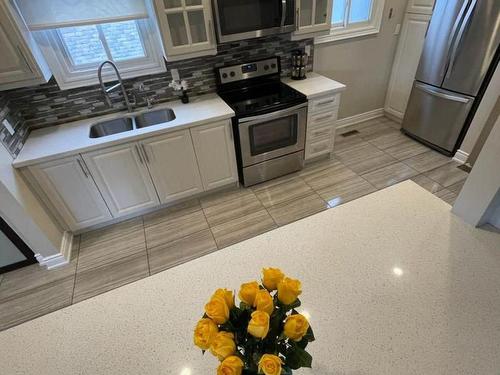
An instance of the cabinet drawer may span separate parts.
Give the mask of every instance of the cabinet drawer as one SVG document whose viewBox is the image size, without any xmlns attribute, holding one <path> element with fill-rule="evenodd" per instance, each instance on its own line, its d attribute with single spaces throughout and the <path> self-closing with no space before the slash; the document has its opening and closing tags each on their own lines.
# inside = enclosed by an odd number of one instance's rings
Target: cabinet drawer
<svg viewBox="0 0 500 375">
<path fill-rule="evenodd" d="M 338 107 L 340 103 L 340 93 L 338 94 L 328 95 L 315 99 L 310 102 L 310 112 L 314 114 L 321 111 L 321 112 L 331 110 L 333 110 L 334 107 Z"/>
<path fill-rule="evenodd" d="M 315 142 L 320 140 L 327 139 L 332 140 L 334 136 L 335 132 L 335 128 L 332 126 L 328 125 L 326 126 L 321 127 L 317 127 L 310 129 L 308 129 L 307 134 L 307 142 Z"/>
<path fill-rule="evenodd" d="M 329 110 L 325 112 L 318 113 L 314 113 L 310 114 L 308 124 L 308 128 L 313 128 L 315 127 L 327 125 L 334 126 L 335 122 L 337 119 L 338 111 L 338 107 L 334 107 L 336 108 Z"/>
<path fill-rule="evenodd" d="M 307 142 L 306 146 L 305 155 L 306 160 L 310 159 L 326 154 L 333 152 L 333 138 L 327 138 L 320 141 L 314 142 Z"/>
</svg>

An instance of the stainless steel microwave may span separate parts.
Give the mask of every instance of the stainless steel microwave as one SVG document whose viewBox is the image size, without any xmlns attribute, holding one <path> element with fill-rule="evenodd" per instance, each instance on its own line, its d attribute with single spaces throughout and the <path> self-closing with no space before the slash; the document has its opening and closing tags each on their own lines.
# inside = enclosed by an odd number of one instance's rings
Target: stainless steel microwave
<svg viewBox="0 0 500 375">
<path fill-rule="evenodd" d="M 252 38 L 280 33 L 291 32 L 295 30 L 295 0 L 213 0 L 214 11 L 216 19 L 216 27 L 219 43 Z"/>
</svg>

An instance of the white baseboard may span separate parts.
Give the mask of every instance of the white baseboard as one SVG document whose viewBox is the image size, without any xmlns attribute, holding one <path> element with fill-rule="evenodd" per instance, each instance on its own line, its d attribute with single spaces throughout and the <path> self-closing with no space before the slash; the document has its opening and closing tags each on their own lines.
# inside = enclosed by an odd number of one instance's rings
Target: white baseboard
<svg viewBox="0 0 500 375">
<path fill-rule="evenodd" d="M 403 115 L 399 112 L 395 111 L 390 108 L 385 108 L 384 111 L 385 116 L 386 116 L 390 119 L 400 124 L 402 124 L 403 120 Z"/>
<path fill-rule="evenodd" d="M 459 163 L 464 164 L 466 163 L 469 157 L 469 154 L 461 150 L 457 150 L 453 158 L 453 160 Z"/>
<path fill-rule="evenodd" d="M 350 127 L 359 123 L 380 117 L 384 117 L 384 111 L 383 107 L 378 109 L 345 118 L 337 120 L 336 125 L 337 132 L 343 132 L 348 131 Z"/>
<path fill-rule="evenodd" d="M 41 266 L 46 266 L 49 270 L 69 264 L 71 257 L 72 248 L 73 240 L 73 235 L 71 232 L 65 231 L 61 243 L 60 253 L 45 257 L 40 254 L 34 254 L 37 260 Z"/>
</svg>

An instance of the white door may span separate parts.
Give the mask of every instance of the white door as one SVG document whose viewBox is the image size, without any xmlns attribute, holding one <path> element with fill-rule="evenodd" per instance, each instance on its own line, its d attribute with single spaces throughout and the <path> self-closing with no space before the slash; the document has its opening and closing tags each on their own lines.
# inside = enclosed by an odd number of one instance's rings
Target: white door
<svg viewBox="0 0 500 375">
<path fill-rule="evenodd" d="M 428 14 L 431 15 L 433 11 L 435 0 L 409 0 L 407 8 L 407 12 L 424 14 Z"/>
<path fill-rule="evenodd" d="M 28 167 L 31 173 L 40 186 L 52 205 L 71 230 L 75 230 L 91 226 L 108 220 L 112 217 L 94 181 L 85 166 L 83 161 L 78 155 L 66 158 L 52 161 Z"/>
<path fill-rule="evenodd" d="M 147 208 L 153 207 L 159 204 L 159 200 L 147 168 L 145 158 L 140 149 L 138 143 L 130 143 L 82 154 L 86 164 L 114 217 L 118 217 L 140 211 Z"/>
<path fill-rule="evenodd" d="M 20 39 L 15 26 L 9 17 L 3 4 L 0 4 L 0 44 L 2 52 L 0 54 L 0 84 L 4 84 L 31 79 L 37 77 L 36 68 L 31 66 L 27 58 L 27 53 L 24 45 Z"/>
<path fill-rule="evenodd" d="M 205 191 L 220 187 L 238 181 L 238 177 L 231 123 L 229 120 L 208 125 L 191 128 L 191 133 L 199 166 L 203 184 Z"/>
<path fill-rule="evenodd" d="M 296 35 L 314 33 L 324 31 L 329 31 L 331 27 L 332 5 L 332 0 L 297 0 L 296 4 L 297 10 L 296 9 L 297 21 L 297 31 L 294 31 Z"/>
<path fill-rule="evenodd" d="M 431 16 L 423 14 L 406 13 L 403 24 L 394 61 L 385 104 L 385 110 L 390 114 L 398 118 L 403 119 L 406 108 L 421 55 L 428 26 Z"/>
<path fill-rule="evenodd" d="M 185 130 L 149 139 L 141 142 L 149 170 L 160 199 L 161 203 L 165 203 L 183 198 L 203 192 L 203 187 L 195 154 L 189 130 Z"/>
</svg>

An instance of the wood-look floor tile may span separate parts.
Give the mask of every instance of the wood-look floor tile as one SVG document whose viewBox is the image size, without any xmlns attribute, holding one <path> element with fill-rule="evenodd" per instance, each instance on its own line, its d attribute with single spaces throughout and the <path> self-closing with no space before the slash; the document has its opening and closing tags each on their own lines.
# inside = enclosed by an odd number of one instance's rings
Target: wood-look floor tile
<svg viewBox="0 0 500 375">
<path fill-rule="evenodd" d="M 266 208 L 283 202 L 300 198 L 313 192 L 313 191 L 300 177 L 296 176 L 295 178 L 290 179 L 278 184 L 265 185 L 254 188 L 254 191 L 257 197 Z"/>
<path fill-rule="evenodd" d="M 363 144 L 367 144 L 367 142 L 357 135 L 353 135 L 345 137 L 341 135 L 337 135 L 335 138 L 334 145 L 334 152 L 339 152 L 347 150 L 351 148 L 359 146 Z"/>
<path fill-rule="evenodd" d="M 76 275 L 76 280 L 73 299 L 73 304 L 88 298 L 95 296 L 129 283 L 149 276 L 149 271 L 146 252 L 143 253 L 132 255 L 104 265 L 99 267 L 83 271 L 78 271 Z"/>
<path fill-rule="evenodd" d="M 317 193 L 310 193 L 312 194 L 297 199 L 279 204 L 268 208 L 268 212 L 279 226 L 282 226 L 287 224 L 309 216 L 316 213 L 327 209 L 328 205 L 324 200 L 319 197 Z"/>
<path fill-rule="evenodd" d="M 376 147 L 367 143 L 343 151 L 337 152 L 334 151 L 335 157 L 348 167 L 358 174 L 363 174 L 396 162 L 398 160 L 380 150 Z"/>
<path fill-rule="evenodd" d="M 400 143 L 390 147 L 386 148 L 384 151 L 399 160 L 403 160 L 423 153 L 429 151 L 429 148 L 409 138 L 404 140 Z"/>
<path fill-rule="evenodd" d="M 448 163 L 452 159 L 435 151 L 431 150 L 426 152 L 412 157 L 401 161 L 416 170 L 422 173 L 429 171 L 435 168 L 443 165 Z"/>
<path fill-rule="evenodd" d="M 259 234 L 266 232 L 277 227 L 273 220 L 266 210 L 263 210 L 238 218 L 234 220 L 211 228 L 213 234 L 219 249 L 244 240 L 254 237 Z"/>
<path fill-rule="evenodd" d="M 146 245 L 142 218 L 139 217 L 128 221 L 113 225 L 94 231 L 82 234 L 81 239 L 78 263 L 78 271 L 82 271 L 100 266 L 134 254 L 145 253 Z"/>
<path fill-rule="evenodd" d="M 345 180 L 355 177 L 357 175 L 353 171 L 340 162 L 336 161 L 324 168 L 317 168 L 309 173 L 302 176 L 306 183 L 312 188 L 317 191 L 338 183 Z"/>
<path fill-rule="evenodd" d="M 198 199 L 192 199 L 178 204 L 155 211 L 144 216 L 144 226 L 147 227 L 151 225 L 155 225 L 164 220 L 168 220 L 201 210 L 201 206 Z"/>
<path fill-rule="evenodd" d="M 264 207 L 260 201 L 250 189 L 248 194 L 241 195 L 234 198 L 208 207 L 203 209 L 207 220 L 210 226 L 215 226 L 234 219 L 263 209 Z"/>
<path fill-rule="evenodd" d="M 452 192 L 458 196 L 458 195 L 462 189 L 466 181 L 466 179 L 463 180 L 458 182 L 447 187 L 448 190 Z"/>
<path fill-rule="evenodd" d="M 211 231 L 207 229 L 190 235 L 173 242 L 148 249 L 148 256 L 151 274 L 156 273 L 210 253 L 216 250 L 218 250 Z"/>
<path fill-rule="evenodd" d="M 253 194 L 252 189 L 241 187 L 237 187 L 239 188 L 234 188 L 217 192 L 200 198 L 201 207 L 206 208 L 238 198 Z"/>
<path fill-rule="evenodd" d="M 422 174 L 413 177 L 410 179 L 425 189 L 432 193 L 434 193 L 440 190 L 444 189 L 445 188 L 438 183 Z"/>
<path fill-rule="evenodd" d="M 163 218 L 158 217 L 148 222 L 148 225 L 145 225 L 146 241 L 147 247 L 150 248 L 174 241 L 181 238 L 208 228 L 209 227 L 202 210 L 198 210 L 181 216 L 170 217 L 168 212 Z"/>
<path fill-rule="evenodd" d="M 388 125 L 378 119 L 373 119 L 355 125 L 354 128 L 360 133 L 359 136 L 364 139 L 374 134 L 378 134 L 382 131 L 384 131 L 390 128 Z"/>
<path fill-rule="evenodd" d="M 433 194 L 435 195 L 444 201 L 451 205 L 453 205 L 458 195 L 445 188 Z"/>
<path fill-rule="evenodd" d="M 410 178 L 417 175 L 419 173 L 405 164 L 399 162 L 384 167 L 368 173 L 362 175 L 362 177 L 372 184 L 374 186 L 379 189 L 387 187 Z"/>
<path fill-rule="evenodd" d="M 29 289 L 23 288 L 24 292 L 15 294 L 8 298 L 0 298 L 0 330 L 3 330 L 68 306 L 71 304 L 74 284 L 74 274 L 65 278 L 43 285 Z"/>
<path fill-rule="evenodd" d="M 439 167 L 423 173 L 428 177 L 439 183 L 444 187 L 448 187 L 464 180 L 468 177 L 468 173 L 456 167 L 461 164 L 451 161 Z"/>
<path fill-rule="evenodd" d="M 380 149 L 385 150 L 405 142 L 409 140 L 409 138 L 396 129 L 390 127 L 385 131 L 380 131 L 379 133 L 375 133 L 368 137 L 363 138 Z"/>
<path fill-rule="evenodd" d="M 321 198 L 329 204 L 329 207 L 334 207 L 358 198 L 376 191 L 377 189 L 361 177 L 357 175 L 351 178 L 317 191 Z"/>
</svg>

